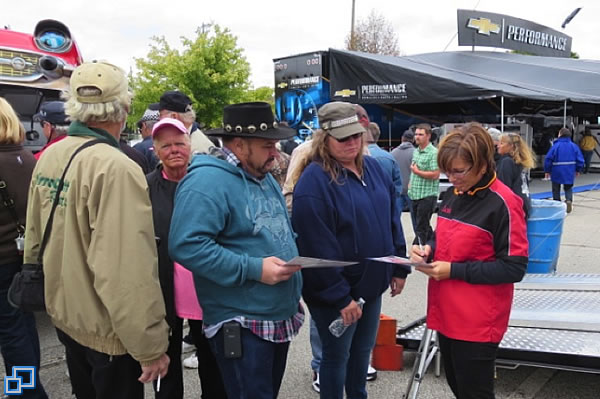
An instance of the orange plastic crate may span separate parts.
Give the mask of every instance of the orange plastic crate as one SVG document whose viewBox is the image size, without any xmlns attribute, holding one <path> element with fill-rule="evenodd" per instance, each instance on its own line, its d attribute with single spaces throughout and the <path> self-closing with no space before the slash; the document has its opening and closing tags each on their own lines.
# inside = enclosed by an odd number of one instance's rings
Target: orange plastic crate
<svg viewBox="0 0 600 399">
<path fill-rule="evenodd" d="M 397 326 L 396 319 L 381 313 L 379 327 L 376 339 L 376 345 L 396 345 L 396 330 Z"/>
<path fill-rule="evenodd" d="M 371 365 L 377 370 L 398 371 L 403 369 L 403 346 L 394 344 L 395 345 L 375 345 L 372 355 L 372 361 Z"/>
</svg>

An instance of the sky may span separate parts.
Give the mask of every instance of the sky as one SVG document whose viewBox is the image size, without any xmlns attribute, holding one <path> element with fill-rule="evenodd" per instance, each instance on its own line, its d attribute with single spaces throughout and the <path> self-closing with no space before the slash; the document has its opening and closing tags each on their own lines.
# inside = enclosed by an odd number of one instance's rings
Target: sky
<svg viewBox="0 0 600 399">
<path fill-rule="evenodd" d="M 330 48 L 344 48 L 345 39 L 350 30 L 352 0 L 256 1 L 203 0 L 174 2 L 151 0 L 56 1 L 44 0 L 28 0 L 4 6 L 0 15 L 0 26 L 9 25 L 12 30 L 32 33 L 37 21 L 44 19 L 56 19 L 67 25 L 77 42 L 85 60 L 102 59 L 110 61 L 128 71 L 135 68 L 134 57 L 146 57 L 152 36 L 164 36 L 171 45 L 179 47 L 181 37 L 194 38 L 197 27 L 204 23 L 215 23 L 228 28 L 236 37 L 251 67 L 251 80 L 255 87 L 274 85 L 273 59 Z M 401 54 L 408 55 L 442 51 L 450 43 L 446 51 L 470 50 L 470 47 L 459 47 L 455 35 L 457 28 L 457 9 L 473 9 L 504 14 L 532 21 L 563 32 L 573 38 L 572 50 L 578 53 L 581 58 L 600 60 L 600 47 L 596 41 L 600 36 L 600 2 L 596 0 L 555 1 L 541 0 L 473 0 L 463 1 L 441 0 L 356 0 L 356 19 L 366 18 L 373 9 L 384 16 L 397 32 Z M 576 7 L 584 7 L 564 30 L 560 27 L 563 21 Z M 482 47 L 477 50 L 491 50 Z"/>
</svg>

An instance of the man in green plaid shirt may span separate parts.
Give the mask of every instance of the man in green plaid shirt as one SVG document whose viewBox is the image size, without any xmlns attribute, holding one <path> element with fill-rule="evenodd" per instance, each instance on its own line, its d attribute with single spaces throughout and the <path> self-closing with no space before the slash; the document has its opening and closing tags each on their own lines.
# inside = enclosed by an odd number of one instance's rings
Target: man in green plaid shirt
<svg viewBox="0 0 600 399">
<path fill-rule="evenodd" d="M 437 150 L 431 143 L 432 130 L 430 124 L 418 124 L 415 130 L 415 141 L 418 146 L 414 152 L 411 167 L 411 173 L 408 191 L 408 195 L 413 204 L 412 211 L 416 220 L 414 245 L 424 244 L 433 236 L 433 231 L 430 224 L 430 220 L 436 204 L 439 192 L 439 171 L 437 161 Z"/>
</svg>

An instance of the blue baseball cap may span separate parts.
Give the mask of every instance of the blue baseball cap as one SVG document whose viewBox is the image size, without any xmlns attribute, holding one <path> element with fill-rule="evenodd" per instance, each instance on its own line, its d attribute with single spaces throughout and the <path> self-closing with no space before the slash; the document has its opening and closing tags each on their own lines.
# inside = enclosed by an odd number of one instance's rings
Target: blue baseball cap
<svg viewBox="0 0 600 399">
<path fill-rule="evenodd" d="M 34 120 L 39 122 L 46 121 L 52 124 L 61 125 L 68 125 L 69 122 L 65 113 L 64 108 L 64 102 L 60 101 L 49 101 L 43 103 L 40 107 L 40 111 L 34 115 Z"/>
</svg>

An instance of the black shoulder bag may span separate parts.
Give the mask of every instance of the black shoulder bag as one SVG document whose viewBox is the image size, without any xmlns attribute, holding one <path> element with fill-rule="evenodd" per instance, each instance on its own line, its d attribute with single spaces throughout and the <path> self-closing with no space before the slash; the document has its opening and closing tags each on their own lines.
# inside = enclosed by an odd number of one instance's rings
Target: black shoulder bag
<svg viewBox="0 0 600 399">
<path fill-rule="evenodd" d="M 7 298 L 9 303 L 14 307 L 26 312 L 45 311 L 44 281 L 43 262 L 43 254 L 51 232 L 54 214 L 60 199 L 60 195 L 64 185 L 64 180 L 68 169 L 71 163 L 77 154 L 84 149 L 93 145 L 101 143 L 107 143 L 106 140 L 96 139 L 87 142 L 77 148 L 69 160 L 61 176 L 52 205 L 48 220 L 44 232 L 37 259 L 37 263 L 33 264 L 23 264 L 21 272 L 16 273 L 9 288 Z"/>
</svg>

